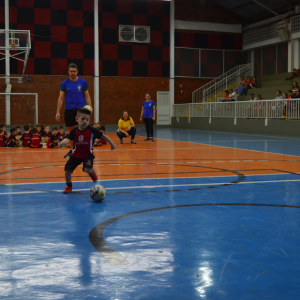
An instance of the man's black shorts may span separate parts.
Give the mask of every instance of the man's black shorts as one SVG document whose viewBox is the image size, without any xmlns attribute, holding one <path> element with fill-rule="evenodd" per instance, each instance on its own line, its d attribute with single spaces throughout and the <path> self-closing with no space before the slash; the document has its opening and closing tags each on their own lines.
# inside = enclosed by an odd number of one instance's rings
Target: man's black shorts
<svg viewBox="0 0 300 300">
<path fill-rule="evenodd" d="M 76 126 L 77 124 L 76 120 L 75 119 L 76 115 L 77 117 L 77 110 L 79 109 L 66 109 L 64 113 L 64 118 L 66 127 Z"/>
<path fill-rule="evenodd" d="M 93 161 L 95 157 L 93 154 L 91 154 L 81 159 L 74 157 L 71 155 L 70 159 L 67 162 L 65 166 L 65 171 L 71 171 L 73 174 L 73 172 L 76 168 L 76 167 L 82 163 L 83 163 L 83 171 L 85 167 L 93 169 Z"/>
</svg>

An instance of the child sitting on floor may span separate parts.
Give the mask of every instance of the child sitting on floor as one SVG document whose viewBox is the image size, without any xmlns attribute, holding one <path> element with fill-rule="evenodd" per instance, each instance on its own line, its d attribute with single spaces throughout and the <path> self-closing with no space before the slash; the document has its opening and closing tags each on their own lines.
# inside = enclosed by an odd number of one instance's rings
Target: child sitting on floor
<svg viewBox="0 0 300 300">
<path fill-rule="evenodd" d="M 29 125 L 24 125 L 23 130 L 24 128 L 25 133 L 22 136 L 20 140 L 22 142 L 22 146 L 25 147 L 29 147 L 28 143 L 29 143 L 31 138 L 31 134 L 29 132 L 30 128 Z"/>
<path fill-rule="evenodd" d="M 3 130 L 4 131 L 4 135 L 6 139 L 9 137 L 9 133 L 8 135 L 5 130 L 6 130 L 6 129 L 5 125 L 0 125 L 0 130 Z"/>
<path fill-rule="evenodd" d="M 58 141 L 59 143 L 58 135 L 58 131 L 57 127 L 53 127 L 52 130 L 52 134 L 48 140 L 47 143 L 47 148 L 53 148 L 58 147 Z"/>
<path fill-rule="evenodd" d="M 20 141 L 16 139 L 16 128 L 11 128 L 11 134 L 7 140 L 6 146 L 9 147 L 19 147 L 20 143 Z"/>
<path fill-rule="evenodd" d="M 5 133 L 3 129 L 0 129 L 0 147 L 5 147 L 5 143 L 6 139 L 5 137 Z"/>
<path fill-rule="evenodd" d="M 48 139 L 50 138 L 52 134 L 50 130 L 50 128 L 47 124 L 47 126 L 45 126 L 45 131 L 43 131 L 42 137 L 42 141 L 45 143 L 47 143 Z"/>
<path fill-rule="evenodd" d="M 107 141 L 103 139 L 95 139 L 94 147 L 95 146 L 101 146 L 107 144 Z M 97 129 L 101 132 L 102 132 L 104 136 L 105 132 L 105 126 L 101 125 L 103 126 L 101 126 L 98 128 Z"/>
<path fill-rule="evenodd" d="M 59 128 L 58 138 L 60 142 L 61 141 L 64 140 L 65 136 L 64 132 L 64 128 L 65 127 L 61 126 Z"/>
<path fill-rule="evenodd" d="M 41 148 L 44 146 L 41 143 L 41 138 L 38 132 L 37 128 L 33 127 L 35 128 L 32 128 L 31 133 L 32 134 L 30 140 L 29 144 L 27 145 L 31 148 Z"/>
<path fill-rule="evenodd" d="M 43 132 L 42 129 L 42 125 L 38 124 L 36 125 L 37 133 L 39 136 L 40 137 L 42 137 Z"/>
</svg>

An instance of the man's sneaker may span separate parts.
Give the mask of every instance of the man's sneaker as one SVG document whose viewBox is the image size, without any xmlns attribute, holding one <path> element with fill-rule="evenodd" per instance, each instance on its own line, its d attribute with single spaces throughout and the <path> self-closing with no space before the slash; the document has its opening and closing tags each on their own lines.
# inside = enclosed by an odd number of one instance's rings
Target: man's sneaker
<svg viewBox="0 0 300 300">
<path fill-rule="evenodd" d="M 154 139 L 153 138 L 149 139 L 152 141 L 150 142 L 154 142 Z"/>
<path fill-rule="evenodd" d="M 143 141 L 150 141 L 150 138 L 147 138 Z"/>
<path fill-rule="evenodd" d="M 123 144 L 123 140 L 121 138 L 120 140 L 120 144 Z"/>
<path fill-rule="evenodd" d="M 131 142 L 132 144 L 136 144 L 136 143 L 132 138 Z"/>
<path fill-rule="evenodd" d="M 63 192 L 65 194 L 67 194 L 71 192 L 72 191 L 72 187 L 70 186 L 66 186 Z"/>
<path fill-rule="evenodd" d="M 70 158 L 72 153 L 72 150 L 71 150 L 63 157 L 66 158 Z"/>
<path fill-rule="evenodd" d="M 90 176 L 94 183 L 97 182 L 98 178 L 97 174 L 96 173 L 94 169 L 92 173 Z"/>
</svg>

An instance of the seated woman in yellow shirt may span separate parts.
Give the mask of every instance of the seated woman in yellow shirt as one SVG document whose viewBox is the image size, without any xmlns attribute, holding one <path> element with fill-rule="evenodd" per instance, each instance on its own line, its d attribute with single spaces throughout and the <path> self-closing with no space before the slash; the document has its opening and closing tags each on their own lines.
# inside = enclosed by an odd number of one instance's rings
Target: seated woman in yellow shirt
<svg viewBox="0 0 300 300">
<path fill-rule="evenodd" d="M 131 136 L 131 142 L 132 144 L 136 144 L 135 140 L 134 142 L 135 133 L 136 135 L 136 130 L 135 125 L 131 117 L 129 116 L 128 111 L 123 111 L 122 117 L 119 119 L 118 124 L 119 130 L 118 128 L 117 134 L 120 139 L 120 144 L 123 144 L 123 138 Z"/>
</svg>

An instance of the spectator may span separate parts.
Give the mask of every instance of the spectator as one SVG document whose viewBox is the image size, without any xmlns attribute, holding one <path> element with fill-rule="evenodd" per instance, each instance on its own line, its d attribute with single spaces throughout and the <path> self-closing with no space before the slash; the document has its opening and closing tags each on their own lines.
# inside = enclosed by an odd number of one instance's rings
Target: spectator
<svg viewBox="0 0 300 300">
<path fill-rule="evenodd" d="M 254 116 L 256 107 L 255 104 L 256 103 L 249 103 L 248 107 L 247 105 L 247 110 L 248 118 L 250 118 Z M 254 101 L 258 100 L 254 97 L 254 94 L 250 94 L 250 101 Z"/>
<path fill-rule="evenodd" d="M 57 127 L 53 127 L 52 130 L 52 134 L 48 140 L 47 143 L 47 148 L 51 148 L 58 147 L 59 140 L 58 137 L 58 131 Z"/>
<path fill-rule="evenodd" d="M 0 129 L 0 147 L 5 147 L 5 143 L 6 139 L 5 137 L 5 133 L 3 129 Z"/>
<path fill-rule="evenodd" d="M 282 103 L 283 107 L 283 115 L 282 117 L 283 119 L 286 118 L 286 108 L 288 100 L 288 95 L 287 93 L 283 93 L 283 105 Z"/>
<path fill-rule="evenodd" d="M 61 141 L 65 139 L 64 127 L 63 126 L 59 126 L 59 130 L 58 137 L 59 141 Z"/>
<path fill-rule="evenodd" d="M 289 90 L 288 92 L 288 96 L 287 98 L 288 100 L 286 104 L 286 118 L 287 116 L 290 120 L 292 107 L 292 102 L 293 101 L 289 100 L 293 98 L 293 94 L 292 90 Z"/>
<path fill-rule="evenodd" d="M 257 99 L 258 97 L 258 103 L 256 109 L 256 116 L 257 118 L 262 117 L 263 117 L 264 104 L 263 100 L 264 100 L 261 94 L 258 94 Z"/>
<path fill-rule="evenodd" d="M 22 147 L 27 147 L 27 148 L 29 147 L 28 143 L 30 142 L 31 137 L 31 133 L 29 133 L 30 129 L 30 126 L 28 125 L 24 125 L 23 130 L 24 128 L 25 133 L 22 136 L 20 140 L 22 141 Z"/>
<path fill-rule="evenodd" d="M 248 88 L 249 89 L 251 89 L 251 85 L 252 81 L 250 77 L 251 76 L 248 76 L 246 81 L 245 82 L 244 87 L 242 91 L 242 95 L 247 95 Z"/>
<path fill-rule="evenodd" d="M 28 145 L 31 148 L 41 148 L 44 146 L 41 143 L 41 136 L 40 136 L 38 131 L 37 128 L 33 127 L 31 131 L 32 134 L 31 137 L 30 141 Z"/>
<path fill-rule="evenodd" d="M 237 90 L 238 90 L 239 95 L 241 95 L 245 84 L 245 81 L 244 76 L 242 76 L 239 84 L 236 89 Z"/>
<path fill-rule="evenodd" d="M 277 101 L 283 99 L 283 97 L 280 90 L 277 90 L 275 100 L 278 100 L 276 101 L 272 101 L 271 104 L 271 110 L 273 111 L 270 111 L 271 115 L 271 117 L 282 116 L 282 101 Z"/>
<path fill-rule="evenodd" d="M 106 145 L 107 143 L 107 141 L 103 139 L 95 139 L 94 147 L 95 146 L 99 146 Z M 105 134 L 105 126 L 101 125 L 98 129 L 97 127 L 98 130 L 104 134 Z"/>
<path fill-rule="evenodd" d="M 10 129 L 11 134 L 7 140 L 6 146 L 9 147 L 18 147 L 20 143 L 16 138 L 16 128 L 11 128 L 11 131 Z"/>
<path fill-rule="evenodd" d="M 45 131 L 43 131 L 42 137 L 42 141 L 45 143 L 47 143 L 48 139 L 50 138 L 52 134 L 50 130 L 50 128 L 47 124 L 45 127 Z"/>
<path fill-rule="evenodd" d="M 255 89 L 257 86 L 256 78 L 254 76 L 252 79 L 252 83 L 250 85 L 252 89 Z"/>
<path fill-rule="evenodd" d="M 282 78 L 285 80 L 292 80 L 294 78 L 299 78 L 300 76 L 300 69 L 298 69 L 294 68 L 293 71 L 292 75 L 289 77 Z"/>
<path fill-rule="evenodd" d="M 8 135 L 5 130 L 6 130 L 6 129 L 5 125 L 0 125 L 0 131 L 2 129 L 4 131 L 4 135 L 6 139 L 9 137 L 9 133 Z"/>
<path fill-rule="evenodd" d="M 299 87 L 297 82 L 295 80 L 293 83 L 292 89 L 291 89 L 293 93 L 294 94 L 295 94 L 299 91 Z"/>
<path fill-rule="evenodd" d="M 43 132 L 42 127 L 42 125 L 38 124 L 36 125 L 37 133 L 39 136 L 40 137 L 42 137 Z"/>
<path fill-rule="evenodd" d="M 236 99 L 235 100 L 236 94 L 233 90 L 233 89 L 228 90 L 230 91 L 230 93 L 227 101 L 235 101 Z"/>
<path fill-rule="evenodd" d="M 133 120 L 129 115 L 127 110 L 123 111 L 121 118 L 119 119 L 118 126 L 119 127 L 117 133 L 118 136 L 120 140 L 120 144 L 123 144 L 123 138 L 131 136 L 131 142 L 132 144 L 136 144 L 135 140 L 134 142 L 135 133 L 136 135 L 136 130 L 135 125 Z"/>
</svg>

